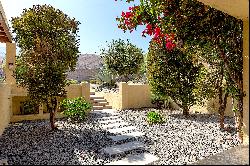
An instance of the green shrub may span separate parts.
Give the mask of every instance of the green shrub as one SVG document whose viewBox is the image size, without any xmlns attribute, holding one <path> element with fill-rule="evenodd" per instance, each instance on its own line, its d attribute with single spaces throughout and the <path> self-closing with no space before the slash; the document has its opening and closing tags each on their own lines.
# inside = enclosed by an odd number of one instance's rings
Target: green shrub
<svg viewBox="0 0 250 166">
<path fill-rule="evenodd" d="M 88 102 L 82 97 L 76 97 L 78 98 L 70 99 L 65 99 L 60 103 L 60 107 L 62 111 L 62 113 L 68 117 L 73 119 L 76 120 L 84 120 L 86 116 L 87 113 L 91 110 L 92 106 L 89 102 Z"/>
<path fill-rule="evenodd" d="M 162 116 L 158 113 L 154 111 L 149 111 L 151 112 L 148 112 L 147 116 L 147 120 L 150 124 L 157 123 L 164 123 L 165 121 Z"/>
</svg>

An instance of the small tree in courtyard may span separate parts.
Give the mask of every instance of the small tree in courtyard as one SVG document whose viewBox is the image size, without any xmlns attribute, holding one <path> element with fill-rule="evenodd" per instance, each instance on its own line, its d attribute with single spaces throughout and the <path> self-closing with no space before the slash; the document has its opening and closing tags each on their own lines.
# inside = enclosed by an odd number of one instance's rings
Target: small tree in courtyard
<svg viewBox="0 0 250 166">
<path fill-rule="evenodd" d="M 58 9 L 56 9 L 49 5 L 34 5 L 32 8 L 24 9 L 20 17 L 12 18 L 13 31 L 16 35 L 14 39 L 21 50 L 18 58 L 17 69 L 15 75 L 17 81 L 20 85 L 28 90 L 28 98 L 39 105 L 43 103 L 46 105 L 48 112 L 50 112 L 50 121 L 52 130 L 56 129 L 55 123 L 55 113 L 57 106 L 58 97 L 66 96 L 65 86 L 68 84 L 66 78 L 66 72 L 75 68 L 78 56 L 79 39 L 77 39 L 78 28 L 79 22 L 71 18 Z"/>
<path fill-rule="evenodd" d="M 147 69 L 148 81 L 151 87 L 151 90 L 154 95 L 163 96 L 170 96 L 175 102 L 179 107 L 183 109 L 183 113 L 185 116 L 189 115 L 189 110 L 192 105 L 196 104 L 197 101 L 199 101 L 199 96 L 195 93 L 195 89 L 197 89 L 197 81 L 200 76 L 201 70 L 202 65 L 195 65 L 190 57 L 184 52 L 178 48 L 173 48 L 172 50 L 168 50 L 159 48 L 155 42 L 151 41 L 150 48 L 148 55 L 147 64 Z"/>
<path fill-rule="evenodd" d="M 124 40 L 120 39 L 116 40 L 112 40 L 112 42 L 107 45 L 108 49 L 102 49 L 102 54 L 104 57 L 104 64 L 107 68 L 109 70 L 113 73 L 112 74 L 125 77 L 126 82 L 128 81 L 128 77 L 129 75 L 138 73 L 143 62 L 143 55 L 142 50 L 138 48 L 134 45 L 129 42 L 130 41 L 125 42 Z"/>
<path fill-rule="evenodd" d="M 186 46 L 197 48 L 197 46 L 204 48 L 206 54 L 203 57 L 206 63 L 213 62 L 209 65 L 214 65 L 214 61 L 220 61 L 219 65 L 217 69 L 219 71 L 218 75 L 217 84 L 218 89 L 220 107 L 219 108 L 221 127 L 224 128 L 224 120 L 223 119 L 226 102 L 227 100 L 222 100 L 222 94 L 225 93 L 226 99 L 227 95 L 231 96 L 238 101 L 236 115 L 237 113 L 238 123 L 239 139 L 243 139 L 242 131 L 243 121 L 243 100 L 245 93 L 243 90 L 243 60 L 242 56 L 243 48 L 242 44 L 243 34 L 242 36 L 243 25 L 242 21 L 227 14 L 207 6 L 196 0 L 141 0 L 138 6 L 129 7 L 129 11 L 121 13 L 121 17 L 116 19 L 121 23 L 117 26 L 125 31 L 130 30 L 130 32 L 137 28 L 140 25 L 146 25 L 146 29 L 142 33 L 143 36 L 148 35 L 153 37 L 153 40 L 164 45 L 165 36 L 171 36 L 171 40 L 167 41 L 167 48 L 172 48 L 173 43 L 179 45 L 183 49 L 187 48 Z M 226 80 L 226 86 L 223 90 L 222 80 Z M 217 52 L 215 57 L 209 56 L 212 52 Z M 210 45 L 211 50 L 206 50 L 206 45 Z M 126 0 L 127 3 L 135 0 Z"/>
</svg>

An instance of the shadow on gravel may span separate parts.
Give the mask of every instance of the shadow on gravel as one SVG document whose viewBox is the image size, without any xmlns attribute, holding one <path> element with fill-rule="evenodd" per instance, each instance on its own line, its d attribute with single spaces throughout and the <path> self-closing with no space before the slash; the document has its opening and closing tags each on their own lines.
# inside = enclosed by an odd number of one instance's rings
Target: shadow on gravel
<svg viewBox="0 0 250 166">
<path fill-rule="evenodd" d="M 8 160 L 9 165 L 34 165 L 49 164 L 56 165 L 67 164 L 67 165 L 94 164 L 99 165 L 104 163 L 107 157 L 100 155 L 99 150 L 104 147 L 112 143 L 112 141 L 106 137 L 106 132 L 99 130 L 95 130 L 90 127 L 84 127 L 86 124 L 84 123 L 92 123 L 88 121 L 83 122 L 83 127 L 80 127 L 77 123 L 64 126 L 58 126 L 59 130 L 55 131 L 50 131 L 50 124 L 48 120 L 39 120 L 35 121 L 22 121 L 24 122 L 10 124 L 5 130 L 0 139 L 0 158 L 4 158 Z M 57 122 L 62 122 L 66 123 L 65 119 L 57 120 Z M 83 161 L 79 161 L 80 156 Z"/>
</svg>

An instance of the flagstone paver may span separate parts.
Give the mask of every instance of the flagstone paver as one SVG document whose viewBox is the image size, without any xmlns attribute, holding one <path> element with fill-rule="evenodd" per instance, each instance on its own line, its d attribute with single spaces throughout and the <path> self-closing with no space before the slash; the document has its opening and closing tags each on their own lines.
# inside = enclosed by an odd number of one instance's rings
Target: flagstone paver
<svg viewBox="0 0 250 166">
<path fill-rule="evenodd" d="M 135 130 L 137 128 L 134 126 L 128 126 L 126 127 L 118 128 L 110 129 L 106 130 L 111 133 L 118 134 L 120 133 L 121 135 L 123 132 L 127 132 L 131 130 Z"/>
<path fill-rule="evenodd" d="M 112 136 L 107 136 L 110 138 L 114 141 L 116 142 L 119 141 L 128 139 L 141 136 L 146 135 L 144 133 L 140 132 L 136 132 L 138 131 L 134 132 L 133 132 L 120 135 Z"/>
<path fill-rule="evenodd" d="M 124 122 L 120 117 L 119 119 L 117 118 L 115 119 L 109 119 L 105 120 L 107 119 L 101 120 L 99 120 L 100 125 L 101 124 L 105 124 L 112 123 Z"/>
<path fill-rule="evenodd" d="M 149 153 L 140 153 L 142 154 L 134 155 L 130 155 L 123 159 L 117 161 L 111 162 L 105 165 L 144 165 L 149 164 L 153 162 L 158 160 L 158 157 L 155 156 Z"/>
<path fill-rule="evenodd" d="M 115 145 L 108 147 L 102 148 L 104 149 L 100 150 L 107 154 L 112 155 L 114 155 L 126 152 L 126 151 L 130 151 L 136 149 L 142 148 L 146 145 L 144 143 L 137 141 L 132 141 L 134 142 L 122 143 L 124 144 Z"/>
<path fill-rule="evenodd" d="M 117 122 L 119 123 L 114 123 L 103 125 L 101 125 L 101 128 L 104 129 L 112 128 L 117 127 L 128 125 L 128 123 L 126 122 Z"/>
</svg>

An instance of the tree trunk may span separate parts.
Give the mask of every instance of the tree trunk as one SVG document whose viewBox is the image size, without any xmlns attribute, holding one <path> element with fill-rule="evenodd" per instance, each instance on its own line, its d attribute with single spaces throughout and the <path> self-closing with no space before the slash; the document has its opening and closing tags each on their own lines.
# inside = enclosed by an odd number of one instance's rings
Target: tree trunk
<svg viewBox="0 0 250 166">
<path fill-rule="evenodd" d="M 224 102 L 223 99 L 223 90 L 222 85 L 223 87 L 224 70 L 224 65 L 222 62 L 220 66 L 221 67 L 220 74 L 220 78 L 218 86 L 219 103 L 219 108 L 218 112 L 220 117 L 219 120 L 220 125 L 220 129 L 224 129 L 225 125 L 224 127 L 224 114 L 226 106 L 228 94 L 226 93 L 224 97 Z"/>
<path fill-rule="evenodd" d="M 223 129 L 224 129 L 225 126 L 224 125 L 225 111 L 227 103 L 228 93 L 225 93 L 224 99 L 223 100 L 220 106 L 220 111 L 219 109 L 220 113 L 220 128 Z"/>
<path fill-rule="evenodd" d="M 52 130 L 56 130 L 57 128 L 55 125 L 55 116 L 57 105 L 57 101 L 56 97 L 51 97 L 50 102 L 47 103 L 47 108 L 50 113 L 50 122 L 51 128 Z"/>
<path fill-rule="evenodd" d="M 240 89 L 240 93 L 237 106 L 238 107 L 238 111 L 236 113 L 237 117 L 236 121 L 239 123 L 235 126 L 239 127 L 237 129 L 238 133 L 238 137 L 242 142 L 243 140 L 243 134 L 242 130 L 243 122 L 243 99 L 244 95 L 243 86 L 243 74 L 242 72 L 240 73 L 236 71 L 233 71 L 230 67 L 229 62 L 225 55 L 224 51 L 221 51 L 221 57 L 223 60 L 225 64 L 225 68 L 227 69 L 229 74 L 230 74 L 230 77 L 238 87 Z"/>
<path fill-rule="evenodd" d="M 238 128 L 237 130 L 238 136 L 238 137 L 242 143 L 243 141 L 243 133 L 242 129 L 243 123 L 243 99 L 244 93 L 243 95 L 242 91 L 239 97 L 238 106 L 238 114 L 237 112 L 238 118 L 238 126 L 237 124 Z"/>
<path fill-rule="evenodd" d="M 189 110 L 187 106 L 184 106 L 183 109 L 183 115 L 187 117 L 189 114 Z"/>
<path fill-rule="evenodd" d="M 223 105 L 222 92 L 222 88 L 220 85 L 219 90 L 219 108 L 220 122 L 220 129 L 224 129 L 224 116 Z"/>
</svg>

